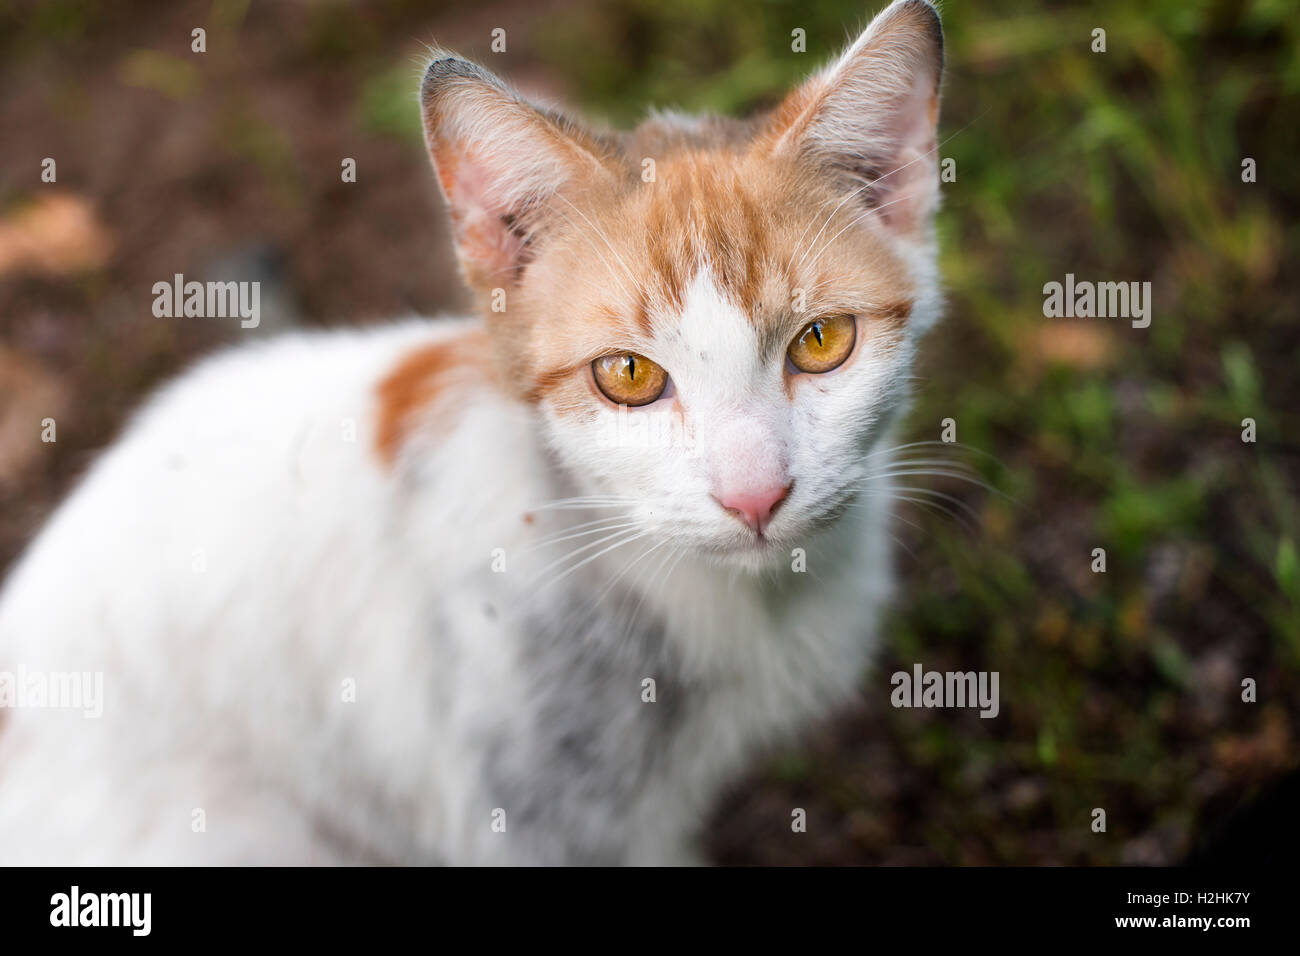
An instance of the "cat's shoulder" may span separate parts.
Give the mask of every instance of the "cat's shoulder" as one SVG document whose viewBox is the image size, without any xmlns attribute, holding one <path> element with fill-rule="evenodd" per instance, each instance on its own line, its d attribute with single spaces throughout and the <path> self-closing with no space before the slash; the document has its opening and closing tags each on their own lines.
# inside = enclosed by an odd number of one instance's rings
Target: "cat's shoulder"
<svg viewBox="0 0 1300 956">
<path fill-rule="evenodd" d="M 438 319 L 409 319 L 362 328 L 300 331 L 230 346 L 204 357 L 156 391 L 141 414 L 145 416 L 165 405 L 195 400 L 210 401 L 214 392 L 231 399 L 241 395 L 263 403 L 281 398 L 286 406 L 298 404 L 297 398 L 315 402 L 317 389 L 336 394 L 349 388 L 378 389 L 387 376 L 411 356 L 454 346 L 456 342 L 479 335 L 482 323 L 469 318 L 442 318 Z"/>
<path fill-rule="evenodd" d="M 181 431 L 192 436 L 225 432 L 254 420 L 263 432 L 310 419 L 338 419 L 341 428 L 350 424 L 368 440 L 378 459 L 392 458 L 414 419 L 437 403 L 441 391 L 458 390 L 481 383 L 475 372 L 485 336 L 481 321 L 467 318 L 407 319 L 358 329 L 301 331 L 232 346 L 205 357 L 154 392 L 132 418 L 126 437 Z"/>
</svg>

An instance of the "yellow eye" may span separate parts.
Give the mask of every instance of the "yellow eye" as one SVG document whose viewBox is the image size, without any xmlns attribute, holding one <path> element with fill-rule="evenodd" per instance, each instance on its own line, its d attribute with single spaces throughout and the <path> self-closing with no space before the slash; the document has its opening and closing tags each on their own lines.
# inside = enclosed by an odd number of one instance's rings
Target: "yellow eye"
<svg viewBox="0 0 1300 956">
<path fill-rule="evenodd" d="M 601 392 L 615 404 L 631 406 L 647 405 L 658 399 L 667 387 L 668 375 L 662 367 L 652 361 L 634 353 L 616 353 L 598 358 L 592 362 L 593 375 Z"/>
<path fill-rule="evenodd" d="M 856 322 L 853 316 L 848 314 L 838 314 L 820 318 L 806 325 L 790 344 L 787 354 L 792 364 L 801 371 L 811 373 L 825 373 L 841 365 L 853 350 L 856 337 Z"/>
</svg>

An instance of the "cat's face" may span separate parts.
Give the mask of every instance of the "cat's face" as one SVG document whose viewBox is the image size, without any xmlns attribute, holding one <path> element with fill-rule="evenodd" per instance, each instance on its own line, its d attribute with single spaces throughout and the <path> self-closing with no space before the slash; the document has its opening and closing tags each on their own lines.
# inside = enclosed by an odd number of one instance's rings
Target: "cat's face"
<svg viewBox="0 0 1300 956">
<path fill-rule="evenodd" d="M 436 59 L 425 81 L 426 130 L 440 181 L 449 200 L 463 270 L 483 299 L 507 382 L 538 408 L 552 449 L 586 495 L 598 496 L 637 531 L 750 568 L 784 557 L 842 514 L 886 463 L 871 456 L 905 398 L 916 339 L 939 310 L 930 221 L 938 195 L 934 136 L 942 43 L 934 11 L 920 0 L 899 0 L 879 17 L 840 60 L 794 93 L 774 113 L 751 123 L 659 117 L 623 137 L 597 137 L 525 103 L 488 74 L 461 60 Z"/>
</svg>

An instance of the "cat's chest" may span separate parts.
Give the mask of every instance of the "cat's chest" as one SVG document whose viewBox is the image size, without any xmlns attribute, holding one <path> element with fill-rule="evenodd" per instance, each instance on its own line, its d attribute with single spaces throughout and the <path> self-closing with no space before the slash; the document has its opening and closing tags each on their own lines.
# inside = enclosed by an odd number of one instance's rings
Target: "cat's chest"
<svg viewBox="0 0 1300 956">
<path fill-rule="evenodd" d="M 513 825 L 538 840 L 543 854 L 560 853 L 588 862 L 614 862 L 625 849 L 621 833 L 688 831 L 718 788 L 739 771 L 757 746 L 780 739 L 852 692 L 870 644 L 855 626 L 851 640 L 814 614 L 827 595 L 816 590 L 753 591 L 720 585 L 690 588 L 683 581 L 702 583 L 695 568 L 669 596 L 583 578 L 541 600 L 501 602 L 499 624 L 509 631 L 513 656 L 512 679 L 497 685 L 512 697 L 485 738 L 480 767 L 484 799 L 513 810 Z M 863 621 L 872 609 L 859 606 L 851 616 Z"/>
</svg>

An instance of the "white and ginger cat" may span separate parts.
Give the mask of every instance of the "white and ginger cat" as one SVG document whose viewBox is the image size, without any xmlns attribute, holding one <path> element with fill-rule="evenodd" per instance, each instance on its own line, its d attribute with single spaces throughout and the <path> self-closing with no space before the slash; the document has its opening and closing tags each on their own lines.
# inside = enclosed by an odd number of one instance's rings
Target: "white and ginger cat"
<svg viewBox="0 0 1300 956">
<path fill-rule="evenodd" d="M 943 41 L 937 12 L 923 0 L 895 0 L 842 55 L 768 114 L 749 121 L 656 115 L 628 134 L 597 133 L 527 102 L 479 65 L 438 53 L 421 87 L 426 140 L 451 216 L 460 264 L 482 315 L 346 332 L 294 334 L 208 359 L 154 396 L 32 543 L 0 593 L 0 673 L 102 675 L 102 717 L 46 706 L 0 708 L 0 863 L 255 863 L 646 864 L 686 862 L 711 802 L 754 753 L 852 697 L 867 665 L 890 584 L 888 472 L 917 342 L 941 308 L 932 221 L 939 194 L 935 141 Z"/>
</svg>

